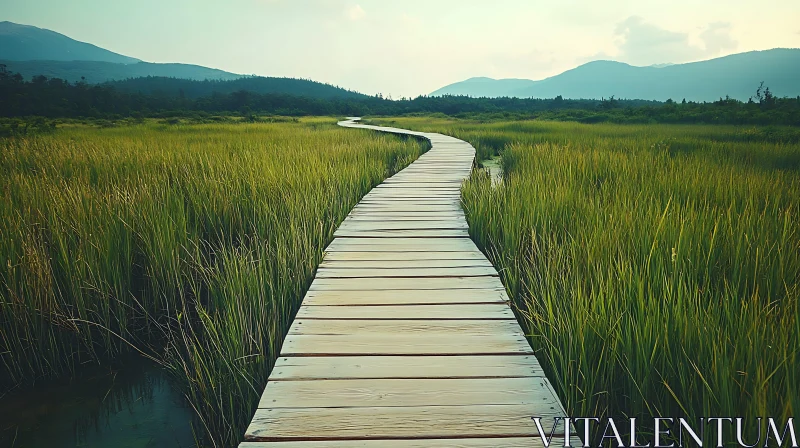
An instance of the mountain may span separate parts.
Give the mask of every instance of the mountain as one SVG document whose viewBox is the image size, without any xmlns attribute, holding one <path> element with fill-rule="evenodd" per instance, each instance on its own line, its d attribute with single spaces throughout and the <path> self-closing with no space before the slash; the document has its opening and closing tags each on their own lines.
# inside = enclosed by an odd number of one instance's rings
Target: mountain
<svg viewBox="0 0 800 448">
<path fill-rule="evenodd" d="M 534 81 L 525 79 L 503 79 L 497 80 L 486 77 L 476 77 L 457 83 L 453 84 L 436 91 L 430 95 L 437 96 L 448 94 L 453 95 L 462 95 L 476 97 L 508 97 L 512 96 L 519 91 L 535 85 L 538 81 Z"/>
<path fill-rule="evenodd" d="M 57 32 L 41 28 L 4 21 L 0 23 L 0 64 L 6 65 L 9 71 L 19 73 L 29 79 L 37 75 L 59 78 L 72 82 L 83 80 L 89 83 L 101 83 L 109 81 L 148 76 L 169 77 L 199 80 L 230 80 L 242 78 L 242 76 L 220 70 L 188 64 L 163 64 L 149 63 L 104 49 L 91 44 L 77 41 Z"/>
<path fill-rule="evenodd" d="M 255 93 L 287 94 L 317 98 L 357 98 L 365 95 L 314 81 L 298 79 L 245 76 L 196 65 L 173 63 L 151 63 L 115 53 L 87 43 L 77 41 L 66 36 L 49 30 L 10 22 L 0 22 L 0 65 L 5 65 L 8 71 L 21 74 L 26 80 L 41 75 L 51 78 L 59 78 L 71 82 L 84 81 L 91 84 L 107 83 L 122 91 L 194 98 L 211 95 L 215 93 L 226 94 L 244 90 Z"/>
<path fill-rule="evenodd" d="M 38 60 L 22 61 L 0 60 L 0 64 L 6 65 L 9 71 L 22 74 L 27 80 L 37 75 L 42 75 L 52 78 L 58 78 L 73 82 L 79 81 L 83 78 L 86 82 L 91 84 L 149 76 L 178 78 L 196 80 L 230 80 L 242 78 L 243 76 L 219 70 L 195 65 L 171 63 L 153 63 L 141 62 L 130 64 L 115 63 L 98 61 L 68 61 Z"/>
<path fill-rule="evenodd" d="M 453 95 L 484 96 L 488 97 L 553 98 L 560 95 L 564 98 L 606 98 L 610 97 L 664 101 L 668 99 L 695 101 L 714 101 L 726 95 L 744 101 L 753 96 L 761 81 L 777 96 L 800 97 L 800 49 L 774 49 L 763 51 L 753 51 L 692 63 L 639 67 L 612 61 L 593 61 L 552 77 L 537 81 L 525 80 L 495 80 L 488 78 L 475 78 L 449 85 L 431 93 L 432 96 Z"/>
<path fill-rule="evenodd" d="M 59 33 L 45 29 L 3 21 L 0 25 L 0 60 L 18 61 L 39 60 L 64 61 L 98 61 L 123 64 L 133 64 L 141 61 L 137 59 L 122 55 L 103 49 L 91 44 L 77 41 Z"/>
</svg>

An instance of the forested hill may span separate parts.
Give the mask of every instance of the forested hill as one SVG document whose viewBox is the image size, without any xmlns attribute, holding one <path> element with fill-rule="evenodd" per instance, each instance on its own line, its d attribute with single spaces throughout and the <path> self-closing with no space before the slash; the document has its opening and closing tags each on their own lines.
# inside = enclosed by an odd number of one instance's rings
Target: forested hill
<svg viewBox="0 0 800 448">
<path fill-rule="evenodd" d="M 5 65 L 9 71 L 19 73 L 26 79 L 31 79 L 35 76 L 43 75 L 49 78 L 57 78 L 72 82 L 82 81 L 91 84 L 98 84 L 111 81 L 150 76 L 180 78 L 194 80 L 232 80 L 242 78 L 242 75 L 235 74 L 216 69 L 189 64 L 171 63 L 153 63 L 141 62 L 125 64 L 101 61 L 62 61 L 40 60 L 20 61 L 0 60 L 0 64 Z"/>
<path fill-rule="evenodd" d="M 200 81 L 161 77 L 144 77 L 111 82 L 106 85 L 124 92 L 132 92 L 160 96 L 170 96 L 188 98 L 197 98 L 209 96 L 216 94 L 230 94 L 235 92 L 244 91 L 256 94 L 286 94 L 314 98 L 330 99 L 337 98 L 366 98 L 366 95 L 327 84 L 308 80 L 292 78 L 260 77 L 247 77 L 229 81 L 215 80 Z"/>
</svg>

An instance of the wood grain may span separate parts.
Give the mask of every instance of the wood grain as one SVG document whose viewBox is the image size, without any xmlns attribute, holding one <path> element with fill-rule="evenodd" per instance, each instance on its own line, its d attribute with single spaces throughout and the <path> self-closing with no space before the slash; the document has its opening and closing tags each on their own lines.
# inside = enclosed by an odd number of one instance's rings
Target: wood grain
<svg viewBox="0 0 800 448">
<path fill-rule="evenodd" d="M 279 357 L 269 377 L 269 381 L 296 381 L 330 379 L 361 379 L 394 378 L 403 379 L 426 378 L 485 378 L 536 377 L 538 381 L 545 382 L 544 374 L 536 358 L 530 355 L 443 356 L 377 356 L 307 357 Z"/>
<path fill-rule="evenodd" d="M 516 405 L 442 406 L 323 408 L 290 408 L 258 409 L 246 433 L 245 439 L 249 441 L 314 440 L 342 440 L 410 438 L 528 437 L 538 436 L 538 431 L 530 416 L 541 416 L 543 427 L 549 428 L 553 426 L 553 418 L 560 414 L 540 404 Z"/>
<path fill-rule="evenodd" d="M 560 409 L 560 402 L 542 382 L 532 381 L 528 378 L 490 378 L 486 379 L 384 379 L 350 380 L 286 381 L 270 382 L 265 390 L 258 408 L 322 408 L 345 407 L 385 407 L 439 405 L 456 406 L 527 404 L 540 405 L 555 412 Z"/>
<path fill-rule="evenodd" d="M 373 306 L 380 305 L 409 305 L 442 304 L 498 303 L 505 303 L 509 300 L 503 289 L 453 289 L 451 290 L 381 290 L 377 291 L 365 290 L 358 291 L 344 290 L 321 290 L 309 291 L 306 295 L 303 302 L 303 306 L 342 306 L 365 305 Z"/>
<path fill-rule="evenodd" d="M 391 305 L 379 306 L 301 306 L 296 318 L 309 319 L 497 319 L 501 320 L 514 319 L 514 315 L 509 307 L 504 303 L 490 303 L 486 304 L 430 305 L 396 306 Z"/>
</svg>

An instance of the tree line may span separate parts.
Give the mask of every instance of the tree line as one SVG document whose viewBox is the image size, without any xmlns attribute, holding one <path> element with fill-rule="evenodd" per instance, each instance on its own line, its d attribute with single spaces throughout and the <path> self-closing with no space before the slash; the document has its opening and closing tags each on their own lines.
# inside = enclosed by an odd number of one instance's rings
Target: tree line
<svg viewBox="0 0 800 448">
<path fill-rule="evenodd" d="M 518 98 L 477 98 L 462 96 L 419 97 L 411 99 L 393 100 L 381 97 L 353 94 L 323 97 L 282 93 L 260 93 L 243 89 L 234 91 L 216 90 L 212 86 L 225 86 L 225 82 L 179 81 L 169 78 L 149 78 L 102 84 L 72 83 L 56 78 L 37 76 L 29 80 L 0 66 L 0 117 L 88 118 L 110 119 L 156 117 L 200 117 L 214 115 L 274 115 L 295 116 L 318 115 L 393 115 L 438 113 L 456 117 L 491 118 L 531 118 L 593 122 L 645 123 L 650 122 L 677 123 L 762 124 L 800 126 L 800 98 L 776 98 L 762 84 L 752 99 L 746 102 L 728 98 L 703 103 L 668 100 L 664 102 L 621 99 L 564 99 L 560 96 L 552 99 Z M 136 89 L 145 84 L 147 89 Z M 184 89 L 192 91 L 188 96 Z"/>
</svg>

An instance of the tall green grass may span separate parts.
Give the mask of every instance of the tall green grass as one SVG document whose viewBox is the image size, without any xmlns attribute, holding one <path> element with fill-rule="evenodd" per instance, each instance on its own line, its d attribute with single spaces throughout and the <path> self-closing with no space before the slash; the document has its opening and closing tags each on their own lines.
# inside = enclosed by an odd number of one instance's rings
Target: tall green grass
<svg viewBox="0 0 800 448">
<path fill-rule="evenodd" d="M 424 149 L 420 142 L 338 128 L 332 119 L 307 119 L 298 123 L 175 125 L 153 123 L 102 129 L 74 126 L 45 135 L 0 140 L 0 260 L 0 392 L 23 388 L 43 379 L 75 373 L 84 362 L 104 363 L 126 352 L 137 352 L 171 369 L 198 415 L 198 434 L 216 446 L 233 446 L 244 432 L 291 319 L 337 226 L 365 192 L 415 159 Z"/>
<path fill-rule="evenodd" d="M 413 118 L 392 120 L 392 125 L 447 133 L 473 142 L 484 157 L 499 151 L 506 177 L 494 188 L 487 175 L 478 170 L 463 187 L 463 200 L 472 237 L 490 255 L 515 303 L 521 321 L 570 414 L 590 416 L 792 417 L 800 410 L 800 285 L 800 143 L 781 143 L 782 136 L 799 134 L 797 130 L 700 126 L 582 124 L 546 122 L 478 122 Z"/>
</svg>

